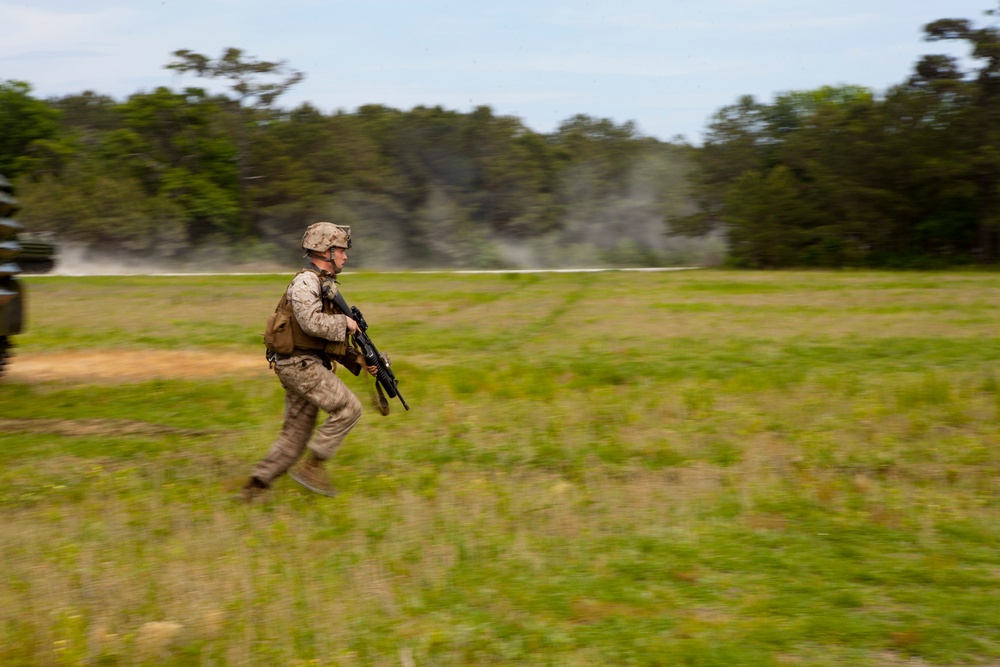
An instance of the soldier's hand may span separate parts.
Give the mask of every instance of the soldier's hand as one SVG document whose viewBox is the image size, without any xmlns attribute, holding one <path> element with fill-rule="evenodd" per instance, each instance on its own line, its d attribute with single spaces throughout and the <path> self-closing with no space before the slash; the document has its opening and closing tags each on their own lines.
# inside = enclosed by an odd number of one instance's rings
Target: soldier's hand
<svg viewBox="0 0 1000 667">
<path fill-rule="evenodd" d="M 372 366 L 367 366 L 366 368 L 369 374 L 376 377 L 379 369 L 378 365 L 370 365 Z"/>
<path fill-rule="evenodd" d="M 358 330 L 358 326 L 355 320 L 351 317 L 345 316 L 347 331 L 350 334 L 354 334 Z"/>
</svg>

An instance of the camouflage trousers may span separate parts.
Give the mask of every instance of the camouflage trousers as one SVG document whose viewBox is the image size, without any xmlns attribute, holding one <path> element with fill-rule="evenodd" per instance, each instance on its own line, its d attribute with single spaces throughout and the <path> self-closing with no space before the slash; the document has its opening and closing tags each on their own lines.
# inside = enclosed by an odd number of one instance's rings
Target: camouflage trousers
<svg viewBox="0 0 1000 667">
<path fill-rule="evenodd" d="M 317 457 L 324 460 L 331 457 L 360 418 L 362 410 L 361 402 L 334 373 L 324 367 L 318 358 L 306 355 L 276 361 L 274 370 L 286 391 L 284 423 L 278 438 L 263 459 L 253 467 L 252 476 L 269 485 L 275 479 L 286 472 L 301 456 L 307 447 Z M 319 408 L 330 414 L 328 419 L 313 433 Z"/>
</svg>

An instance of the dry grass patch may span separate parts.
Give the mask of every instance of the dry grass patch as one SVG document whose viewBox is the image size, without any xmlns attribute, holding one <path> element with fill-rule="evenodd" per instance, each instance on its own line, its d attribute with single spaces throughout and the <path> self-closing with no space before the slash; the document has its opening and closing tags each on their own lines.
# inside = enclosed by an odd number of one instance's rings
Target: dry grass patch
<svg viewBox="0 0 1000 667">
<path fill-rule="evenodd" d="M 72 352 L 21 352 L 16 355 L 8 369 L 10 380 L 28 384 L 51 382 L 82 384 L 139 382 L 155 379 L 187 379 L 210 378 L 227 375 L 264 375 L 270 371 L 262 353 L 197 350 L 171 350 L 100 349 Z"/>
</svg>

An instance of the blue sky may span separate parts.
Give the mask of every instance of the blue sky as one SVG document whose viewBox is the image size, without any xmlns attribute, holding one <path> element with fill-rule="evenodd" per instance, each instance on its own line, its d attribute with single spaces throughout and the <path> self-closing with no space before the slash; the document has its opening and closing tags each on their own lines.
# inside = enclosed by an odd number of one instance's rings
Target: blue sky
<svg viewBox="0 0 1000 667">
<path fill-rule="evenodd" d="M 667 140 L 679 134 L 698 144 L 711 114 L 746 93 L 768 102 L 779 92 L 853 83 L 880 91 L 907 78 L 920 55 L 930 53 L 967 54 L 965 46 L 922 42 L 922 25 L 941 17 L 969 18 L 980 24 L 990 20 L 983 12 L 998 7 L 996 0 L 693 0 L 496 0 L 492 2 L 437 0 L 0 0 L 0 78 L 29 81 L 40 98 L 92 90 L 121 99 L 132 93 L 157 87 L 207 86 L 206 81 L 164 69 L 174 51 L 183 47 L 215 58 L 232 45 L 262 60 L 284 60 L 307 77 L 280 100 L 284 107 L 308 101 L 327 113 L 375 102 L 402 109 L 438 105 L 462 111 L 486 104 L 498 113 L 518 117 L 536 131 L 549 132 L 575 113 L 636 123 L 641 132 Z"/>
</svg>

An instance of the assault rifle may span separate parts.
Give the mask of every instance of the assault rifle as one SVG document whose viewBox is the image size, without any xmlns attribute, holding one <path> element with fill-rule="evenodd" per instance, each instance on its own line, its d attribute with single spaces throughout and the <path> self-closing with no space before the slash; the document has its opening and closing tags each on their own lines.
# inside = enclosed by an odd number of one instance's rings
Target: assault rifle
<svg viewBox="0 0 1000 667">
<path fill-rule="evenodd" d="M 398 397 L 405 409 L 410 410 L 408 405 L 398 390 L 398 381 L 390 367 L 390 363 L 387 356 L 380 354 L 366 333 L 368 326 L 361 312 L 356 306 L 349 307 L 339 290 L 333 300 L 334 304 L 346 315 L 354 319 L 358 327 L 353 336 L 355 341 L 360 347 L 367 366 L 379 366 L 376 375 L 376 386 L 382 388 L 389 399 Z"/>
</svg>

